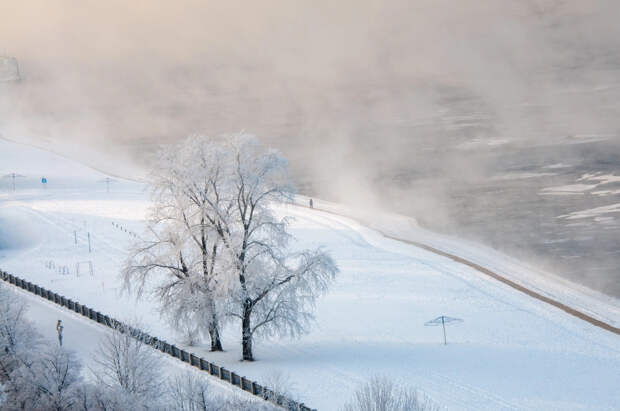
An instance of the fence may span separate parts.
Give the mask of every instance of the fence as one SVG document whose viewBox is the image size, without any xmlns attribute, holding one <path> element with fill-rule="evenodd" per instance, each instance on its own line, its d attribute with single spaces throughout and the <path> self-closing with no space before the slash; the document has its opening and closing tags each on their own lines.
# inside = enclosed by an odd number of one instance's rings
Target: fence
<svg viewBox="0 0 620 411">
<path fill-rule="evenodd" d="M 0 278 L 6 282 L 23 289 L 84 316 L 98 323 L 114 329 L 118 329 L 122 332 L 129 332 L 131 336 L 148 345 L 183 362 L 187 363 L 221 380 L 228 382 L 244 391 L 283 407 L 291 411 L 316 411 L 302 404 L 289 399 L 277 393 L 272 390 L 222 367 L 216 365 L 164 341 L 139 330 L 72 300 L 32 283 L 0 270 Z"/>
</svg>

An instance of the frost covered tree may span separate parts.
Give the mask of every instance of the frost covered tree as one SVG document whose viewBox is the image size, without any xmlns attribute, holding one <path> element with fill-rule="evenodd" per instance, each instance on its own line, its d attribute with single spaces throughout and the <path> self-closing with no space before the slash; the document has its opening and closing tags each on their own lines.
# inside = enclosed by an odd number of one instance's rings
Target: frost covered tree
<svg viewBox="0 0 620 411">
<path fill-rule="evenodd" d="M 25 364 L 29 364 L 29 356 L 31 352 L 38 351 L 41 339 L 30 322 L 25 317 L 27 307 L 26 303 L 13 292 L 7 289 L 4 285 L 0 285 L 0 377 L 5 380 L 10 378 L 11 373 L 17 368 Z"/>
<path fill-rule="evenodd" d="M 205 379 L 196 378 L 193 374 L 188 373 L 184 375 L 179 375 L 169 381 L 170 401 L 171 407 L 179 411 L 206 411 L 215 409 L 213 396 L 209 391 L 209 385 Z"/>
<path fill-rule="evenodd" d="M 40 394 L 30 383 L 34 374 L 29 370 L 36 363 L 37 355 L 41 349 L 41 339 L 31 323 L 24 318 L 28 306 L 15 293 L 7 289 L 4 285 L 0 283 L 0 380 L 4 385 L 6 400 L 1 409 L 26 409 L 31 408 L 39 402 Z"/>
<path fill-rule="evenodd" d="M 377 376 L 373 376 L 365 383 L 360 386 L 356 391 L 352 400 L 344 406 L 343 411 L 436 411 L 440 409 L 422 394 L 414 389 L 402 386 L 385 377 Z"/>
<path fill-rule="evenodd" d="M 297 335 L 305 331 L 309 321 L 313 318 L 311 310 L 317 297 L 326 291 L 338 270 L 332 258 L 322 249 L 296 251 L 289 247 L 291 236 L 288 231 L 288 220 L 275 215 L 272 206 L 278 203 L 292 199 L 292 189 L 289 182 L 286 161 L 276 151 L 266 150 L 253 136 L 237 135 L 227 141 L 230 168 L 228 188 L 232 199 L 231 212 L 226 218 L 213 222 L 214 228 L 221 238 L 232 258 L 230 275 L 235 281 L 231 294 L 230 314 L 240 319 L 242 326 L 242 352 L 244 360 L 253 361 L 253 339 L 255 335 Z"/>
<path fill-rule="evenodd" d="M 94 360 L 97 366 L 90 370 L 100 387 L 104 387 L 107 392 L 113 392 L 115 398 L 121 398 L 128 408 L 139 409 L 141 404 L 147 403 L 152 398 L 159 398 L 161 385 L 159 381 L 160 364 L 153 349 L 130 335 L 129 329 L 120 328 L 106 335 L 100 345 Z M 132 403 L 132 408 L 127 405 Z"/>
<path fill-rule="evenodd" d="M 329 255 L 322 249 L 295 251 L 289 247 L 291 236 L 287 231 L 288 219 L 276 216 L 272 208 L 275 204 L 291 201 L 293 192 L 288 175 L 286 160 L 275 151 L 265 149 L 255 137 L 243 134 L 217 139 L 197 137 L 190 140 L 190 146 L 198 153 L 215 153 L 217 167 L 213 165 L 203 171 L 207 171 L 205 181 L 217 181 L 217 189 L 212 190 L 216 201 L 206 201 L 205 225 L 208 232 L 215 234 L 216 241 L 223 246 L 224 255 L 221 259 L 216 295 L 227 295 L 228 315 L 237 318 L 241 321 L 243 359 L 253 361 L 252 343 L 255 335 L 297 335 L 304 331 L 312 317 L 311 311 L 316 298 L 327 290 L 337 271 L 337 267 Z"/>
<path fill-rule="evenodd" d="M 25 383 L 31 385 L 36 395 L 40 397 L 40 408 L 59 411 L 72 409 L 76 402 L 77 389 L 81 382 L 80 374 L 81 370 L 81 364 L 74 353 L 57 346 L 52 346 L 41 355 L 28 370 L 30 375 L 28 379 Z"/>
<path fill-rule="evenodd" d="M 74 353 L 63 349 L 55 344 L 43 348 L 43 341 L 32 324 L 24 318 L 28 306 L 17 295 L 0 284 L 0 379 L 4 386 L 5 400 L 0 409 L 43 409 L 64 410 L 71 409 L 75 401 L 75 392 L 80 383 L 80 374 L 81 366 Z"/>
<path fill-rule="evenodd" d="M 170 150 L 162 150 L 151 180 L 153 204 L 148 222 L 148 236 L 132 250 L 123 273 L 125 289 L 130 291 L 135 288 L 140 296 L 149 284 L 157 283 L 151 290 L 159 300 L 162 314 L 177 330 L 185 334 L 191 344 L 198 332 L 206 332 L 210 337 L 212 351 L 222 351 L 220 328 L 222 321 L 222 302 L 226 301 L 218 282 L 222 272 L 222 242 L 212 229 L 209 222 L 220 218 L 216 213 L 226 213 L 222 208 L 221 187 L 224 174 L 221 154 L 216 147 L 205 146 L 200 138 L 194 137 Z"/>
<path fill-rule="evenodd" d="M 244 396 L 238 396 L 232 392 L 225 396 L 217 395 L 211 392 L 210 386 L 206 379 L 198 376 L 192 372 L 188 372 L 177 376 L 169 380 L 169 395 L 170 399 L 167 408 L 182 411 L 226 411 L 230 410 L 243 411 L 275 411 L 282 410 L 282 408 L 258 399 L 249 399 Z"/>
<path fill-rule="evenodd" d="M 193 136 L 162 153 L 152 179 L 154 204 L 149 221 L 149 238 L 133 251 L 124 270 L 125 290 L 136 288 L 140 294 L 150 285 L 161 302 L 162 312 L 178 329 L 192 330 L 192 326 L 207 328 L 211 337 L 212 350 L 221 349 L 218 330 L 225 318 L 237 318 L 241 321 L 243 360 L 253 360 L 252 342 L 255 335 L 297 335 L 304 331 L 312 317 L 311 311 L 316 298 L 327 290 L 337 271 L 336 265 L 327 253 L 321 249 L 294 251 L 289 247 L 291 236 L 287 231 L 288 219 L 276 216 L 271 208 L 274 204 L 291 201 L 292 189 L 288 175 L 286 161 L 275 151 L 267 150 L 252 136 L 240 134 L 218 138 Z"/>
</svg>

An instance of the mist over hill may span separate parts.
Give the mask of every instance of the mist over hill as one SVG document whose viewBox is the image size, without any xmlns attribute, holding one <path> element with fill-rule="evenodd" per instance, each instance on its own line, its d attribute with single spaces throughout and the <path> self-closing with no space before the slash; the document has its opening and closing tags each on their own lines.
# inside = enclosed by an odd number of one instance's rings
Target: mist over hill
<svg viewBox="0 0 620 411">
<path fill-rule="evenodd" d="M 426 226 L 480 241 L 607 292 L 620 296 L 619 183 L 612 177 L 620 175 L 620 48 L 619 3 L 611 0 L 539 0 L 477 1 L 417 0 L 311 2 L 274 0 L 254 4 L 240 1 L 106 2 L 64 0 L 12 2 L 0 0 L 0 51 L 19 60 L 21 83 L 0 84 L 0 135 L 34 143 L 89 159 L 102 169 L 117 170 L 128 160 L 147 167 L 155 147 L 195 133 L 218 134 L 243 130 L 256 134 L 285 153 L 302 192 L 364 207 L 379 206 L 415 216 Z"/>
</svg>

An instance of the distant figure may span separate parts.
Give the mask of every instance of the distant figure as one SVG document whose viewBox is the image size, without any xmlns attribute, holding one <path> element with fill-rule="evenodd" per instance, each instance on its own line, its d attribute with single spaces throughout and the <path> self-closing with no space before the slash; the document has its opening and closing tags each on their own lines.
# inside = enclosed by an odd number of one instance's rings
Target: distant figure
<svg viewBox="0 0 620 411">
<path fill-rule="evenodd" d="M 313 201 L 311 197 L 309 200 L 309 207 L 312 208 L 313 208 Z"/>
<path fill-rule="evenodd" d="M 56 327 L 58 334 L 58 338 L 60 346 L 62 346 L 62 341 L 63 337 L 62 334 L 64 327 L 61 320 L 58 320 L 57 323 Z"/>
<path fill-rule="evenodd" d="M 47 178 L 43 177 L 42 176 L 41 182 L 43 185 L 44 189 L 48 188 L 47 187 Z"/>
</svg>

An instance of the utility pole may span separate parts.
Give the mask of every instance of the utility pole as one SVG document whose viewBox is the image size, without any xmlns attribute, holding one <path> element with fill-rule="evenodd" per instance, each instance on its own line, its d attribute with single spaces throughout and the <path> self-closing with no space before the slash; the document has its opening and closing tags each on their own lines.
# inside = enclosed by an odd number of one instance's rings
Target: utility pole
<svg viewBox="0 0 620 411">
<path fill-rule="evenodd" d="M 12 191 L 16 191 L 16 178 L 22 177 L 26 177 L 24 176 L 13 172 L 2 177 L 7 178 L 11 178 L 12 182 Z"/>
<path fill-rule="evenodd" d="M 91 239 L 90 232 L 88 232 L 88 243 L 89 253 L 91 253 Z"/>
<path fill-rule="evenodd" d="M 106 193 L 109 193 L 110 191 L 110 184 L 115 182 L 116 180 L 113 179 L 109 177 L 105 177 L 104 179 L 97 181 L 100 182 L 105 182 L 106 184 Z"/>
</svg>

